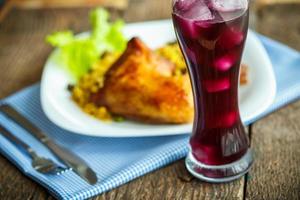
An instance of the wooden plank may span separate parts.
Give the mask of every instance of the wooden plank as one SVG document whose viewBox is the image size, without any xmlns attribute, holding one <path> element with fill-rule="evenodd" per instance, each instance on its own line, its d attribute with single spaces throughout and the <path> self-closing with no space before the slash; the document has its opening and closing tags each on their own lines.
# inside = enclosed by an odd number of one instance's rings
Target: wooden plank
<svg viewBox="0 0 300 200">
<path fill-rule="evenodd" d="M 300 0 L 255 0 L 255 4 L 256 3 L 258 8 L 260 8 L 268 5 L 277 4 L 281 5 L 284 4 L 296 3 L 300 3 Z"/>
<path fill-rule="evenodd" d="M 2 21 L 9 12 L 13 6 L 13 2 L 11 1 L 7 1 L 9 2 L 5 2 L 4 5 L 3 4 L 1 8 L 0 6 L 0 24 Z"/>
<path fill-rule="evenodd" d="M 38 184 L 31 180 L 27 178 L 24 178 L 24 175 L 7 160 L 4 157 L 0 156 L 0 191 L 0 199 L 3 200 L 8 200 L 13 199 L 17 200 L 30 199 L 45 199 L 49 197 L 49 194 Z"/>
<path fill-rule="evenodd" d="M 300 0 L 299 3 L 274 4 L 267 5 L 257 8 L 257 31 L 263 34 L 273 38 L 289 45 L 294 48 L 300 50 L 300 30 L 299 26 L 300 22 Z"/>
<path fill-rule="evenodd" d="M 252 133 L 252 146 L 255 151 L 255 162 L 253 168 L 249 174 L 249 178 L 247 185 L 246 199 L 263 199 L 267 200 L 274 199 L 282 199 L 295 200 L 300 199 L 300 144 L 300 122 L 299 118 L 300 110 L 300 101 L 299 101 L 271 115 L 255 124 Z"/>
<path fill-rule="evenodd" d="M 31 10 L 27 10 L 13 9 L 0 26 L 0 53 L 1 67 L 0 79 L 4 84 L 0 84 L 0 98 L 2 98 L 36 82 L 40 80 L 42 69 L 46 59 L 52 48 L 44 42 L 46 35 L 54 31 L 70 29 L 76 32 L 76 33 L 89 30 L 88 13 L 90 9 L 84 8 L 77 8 L 75 9 L 53 9 Z M 112 11 L 113 16 L 117 15 L 119 11 Z"/>
<path fill-rule="evenodd" d="M 128 8 L 125 13 L 124 17 L 126 21 L 130 22 L 141 21 L 147 21 L 151 20 L 164 19 L 171 18 L 171 9 L 172 1 L 170 0 L 130 0 L 130 3 Z"/>
<path fill-rule="evenodd" d="M 299 124 L 300 108 L 300 103 L 299 101 L 257 122 L 253 127 L 252 134 L 252 146 L 255 151 L 255 162 L 253 168 L 250 172 L 246 187 L 245 199 L 300 199 L 300 151 L 299 147 L 300 139 L 300 128 Z M 300 14 L 300 4 L 272 1 L 272 3 L 257 7 L 257 27 L 258 31 L 268 36 L 278 40 L 300 50 L 300 36 L 299 32 Z"/>
<path fill-rule="evenodd" d="M 205 183 L 191 177 L 185 168 L 183 159 L 182 160 L 171 165 L 146 175 L 116 189 L 95 198 L 97 200 L 106 200 L 110 199 L 119 200 L 124 199 L 137 200 L 141 199 L 146 200 L 178 199 L 195 200 L 217 200 L 222 199 L 235 200 L 239 200 L 243 199 L 243 192 L 244 178 L 238 180 L 230 183 L 222 184 L 213 184 Z"/>
<path fill-rule="evenodd" d="M 72 8 L 77 7 L 88 7 L 103 6 L 116 8 L 121 9 L 125 9 L 128 5 L 128 0 L 12 0 L 15 1 L 15 6 L 19 8 L 24 8 L 28 9 L 37 8 L 64 8 L 68 7 Z"/>
<path fill-rule="evenodd" d="M 74 15 L 76 11 L 70 13 L 62 14 L 61 12 L 52 10 L 38 11 L 25 11 L 14 9 L 5 19 L 0 26 L 0 47 L 1 72 L 0 79 L 6 84 L 1 84 L 0 89 L 0 98 L 8 95 L 22 88 L 30 85 L 38 81 L 41 75 L 43 65 L 51 49 L 50 46 L 45 44 L 44 37 L 52 31 L 59 30 L 66 28 L 78 29 L 84 23 L 76 23 L 76 19 Z M 84 18 L 83 19 L 87 20 L 87 10 L 84 15 L 78 11 L 78 19 Z M 71 16 L 75 18 L 72 20 L 67 20 Z"/>
</svg>

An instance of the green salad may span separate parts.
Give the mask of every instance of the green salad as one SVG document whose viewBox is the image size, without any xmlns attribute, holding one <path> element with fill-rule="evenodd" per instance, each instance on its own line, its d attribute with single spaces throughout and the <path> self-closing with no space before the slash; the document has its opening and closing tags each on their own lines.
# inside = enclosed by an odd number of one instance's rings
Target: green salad
<svg viewBox="0 0 300 200">
<path fill-rule="evenodd" d="M 125 23 L 121 20 L 117 20 L 114 22 L 109 22 L 109 13 L 105 9 L 99 8 L 90 12 L 90 22 L 92 30 L 88 37 L 76 37 L 73 32 L 69 30 L 67 31 L 56 32 L 46 37 L 46 41 L 54 47 L 59 47 L 59 52 L 55 58 L 56 62 L 63 66 L 70 72 L 73 77 L 77 80 L 89 70 L 101 57 L 104 52 L 123 52 L 126 47 L 127 41 L 122 32 Z"/>
</svg>

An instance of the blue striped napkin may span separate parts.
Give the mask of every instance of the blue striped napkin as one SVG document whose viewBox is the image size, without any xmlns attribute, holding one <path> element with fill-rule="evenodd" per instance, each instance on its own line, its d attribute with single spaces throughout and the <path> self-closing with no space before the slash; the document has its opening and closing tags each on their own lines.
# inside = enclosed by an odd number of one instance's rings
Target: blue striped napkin
<svg viewBox="0 0 300 200">
<path fill-rule="evenodd" d="M 75 173 L 71 171 L 59 176 L 51 175 L 41 175 L 31 168 L 31 160 L 26 154 L 0 135 L 0 152 L 19 168 L 24 174 L 42 185 L 54 196 L 59 199 L 85 199 L 109 190 L 156 169 L 184 157 L 188 150 L 187 145 L 188 139 L 188 135 L 158 137 L 136 138 L 99 138 L 83 136 L 64 131 L 48 120 L 42 111 L 39 99 L 39 85 L 35 85 L 1 101 L 1 103 L 8 103 L 13 106 L 43 130 L 58 143 L 64 146 L 74 152 L 89 163 L 96 172 L 100 181 L 96 185 L 92 186 L 80 179 Z M 272 61 L 277 81 L 277 96 L 273 105 L 264 113 L 246 122 L 246 124 L 251 123 L 300 97 L 300 56 L 298 52 L 263 36 L 259 36 L 265 47 Z M 0 123 L 9 129 L 16 135 L 30 145 L 42 155 L 56 160 L 50 152 L 27 132 L 0 113 Z"/>
</svg>

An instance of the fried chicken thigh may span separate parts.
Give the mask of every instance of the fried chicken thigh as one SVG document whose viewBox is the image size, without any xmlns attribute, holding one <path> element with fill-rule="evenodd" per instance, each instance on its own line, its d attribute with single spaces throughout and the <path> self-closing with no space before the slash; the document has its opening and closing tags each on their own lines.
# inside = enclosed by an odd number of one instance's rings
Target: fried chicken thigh
<svg viewBox="0 0 300 200">
<path fill-rule="evenodd" d="M 97 93 L 91 96 L 91 101 L 100 106 L 105 106 L 111 113 L 131 119 L 151 123 L 187 123 L 192 121 L 194 112 L 193 104 L 192 91 L 189 78 L 187 74 L 180 76 L 173 76 L 175 65 L 156 54 L 137 38 L 133 38 L 128 43 L 127 49 L 113 65 L 106 74 L 105 78 L 104 87 L 100 89 Z"/>
</svg>

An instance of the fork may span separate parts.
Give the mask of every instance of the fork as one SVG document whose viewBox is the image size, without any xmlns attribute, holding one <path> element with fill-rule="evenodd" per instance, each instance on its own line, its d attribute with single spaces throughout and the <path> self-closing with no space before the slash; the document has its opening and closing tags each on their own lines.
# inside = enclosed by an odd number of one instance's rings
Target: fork
<svg viewBox="0 0 300 200">
<path fill-rule="evenodd" d="M 72 170 L 69 168 L 62 167 L 55 163 L 53 160 L 39 156 L 29 145 L 22 141 L 1 125 L 0 126 L 0 133 L 5 137 L 15 144 L 20 146 L 29 154 L 32 159 L 31 166 L 37 171 L 44 174 L 54 174 L 59 175 L 67 171 Z"/>
</svg>

